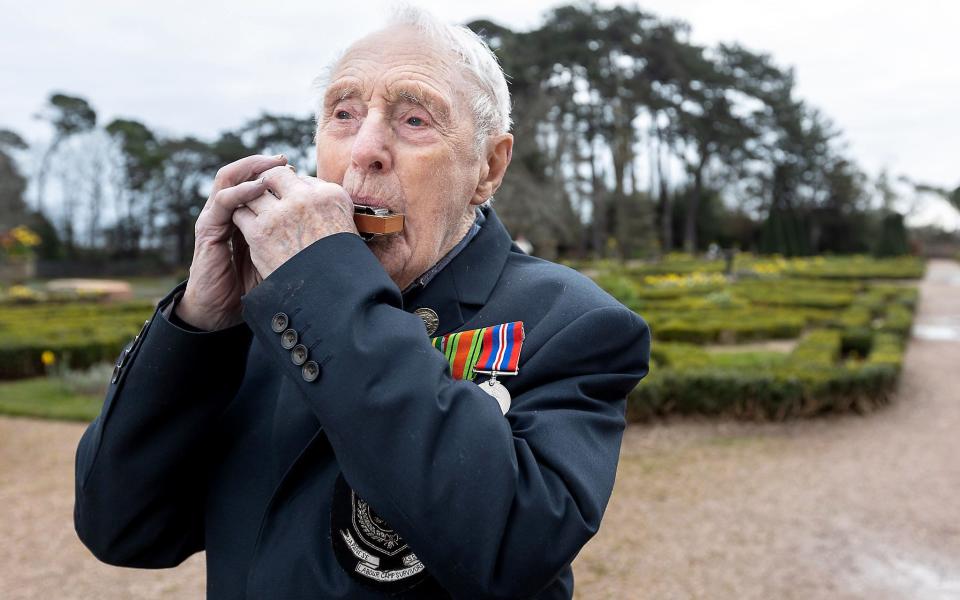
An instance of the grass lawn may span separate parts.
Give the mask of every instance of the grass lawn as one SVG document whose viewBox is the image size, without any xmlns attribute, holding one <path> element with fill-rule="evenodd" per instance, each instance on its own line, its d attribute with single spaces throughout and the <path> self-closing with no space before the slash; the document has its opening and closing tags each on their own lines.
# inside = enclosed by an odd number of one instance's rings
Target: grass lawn
<svg viewBox="0 0 960 600">
<path fill-rule="evenodd" d="M 155 277 L 134 277 L 122 278 L 131 285 L 132 291 L 135 299 L 153 301 L 158 300 L 164 296 L 174 287 L 184 279 L 176 276 L 159 276 Z"/>
<path fill-rule="evenodd" d="M 41 377 L 17 381 L 0 383 L 0 414 L 64 420 L 90 421 L 98 415 L 103 401 L 103 395 L 92 395 L 73 392 L 63 381 L 55 378 Z"/>
</svg>

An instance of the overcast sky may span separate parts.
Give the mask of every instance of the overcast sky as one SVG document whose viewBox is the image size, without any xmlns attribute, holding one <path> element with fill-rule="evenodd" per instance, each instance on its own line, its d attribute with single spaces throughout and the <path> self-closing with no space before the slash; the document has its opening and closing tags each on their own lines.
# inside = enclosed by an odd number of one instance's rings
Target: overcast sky
<svg viewBox="0 0 960 600">
<path fill-rule="evenodd" d="M 49 136 L 46 127 L 31 118 L 53 90 L 84 96 L 96 107 L 102 123 L 119 116 L 141 119 L 152 127 L 171 134 L 193 134 L 210 137 L 264 111 L 301 114 L 311 110 L 311 81 L 338 49 L 381 23 L 392 2 L 256 1 L 215 2 L 170 0 L 164 2 L 35 0 L 0 0 L 4 24 L 0 44 L 0 127 L 12 128 L 36 143 Z M 692 24 L 694 41 L 705 45 L 730 40 L 773 55 L 779 64 L 797 68 L 799 95 L 822 110 L 843 130 L 851 155 L 871 174 L 881 169 L 952 189 L 960 184 L 960 2 L 944 0 L 804 0 L 647 0 L 639 6 L 664 17 L 683 19 Z M 558 3 L 538 0 L 489 0 L 461 3 L 422 0 L 417 2 L 451 23 L 486 17 L 519 30 L 536 26 L 544 10 Z M 914 220 L 939 221 L 951 228 L 960 228 L 960 217 L 943 203 L 931 202 Z"/>
</svg>

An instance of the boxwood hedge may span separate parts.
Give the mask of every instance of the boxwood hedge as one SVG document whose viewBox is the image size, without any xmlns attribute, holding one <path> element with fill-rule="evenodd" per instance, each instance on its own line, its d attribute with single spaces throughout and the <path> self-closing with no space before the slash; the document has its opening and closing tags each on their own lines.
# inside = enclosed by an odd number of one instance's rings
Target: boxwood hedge
<svg viewBox="0 0 960 600">
<path fill-rule="evenodd" d="M 670 264 L 683 265 L 682 276 L 653 278 L 640 266 L 619 267 L 610 263 L 595 273 L 597 282 L 647 319 L 653 334 L 651 375 L 629 396 L 629 416 L 634 420 L 675 413 L 693 413 L 755 419 L 779 419 L 838 411 L 867 411 L 886 402 L 897 379 L 918 296 L 917 288 L 907 283 L 882 280 L 921 277 L 925 265 L 915 258 L 880 260 L 855 257 L 788 260 L 780 258 L 740 260 L 736 276 L 717 282 L 716 264 L 712 262 L 710 285 L 693 285 L 705 278 L 697 277 L 691 262 L 674 259 L 656 267 L 656 273 L 666 273 Z M 701 347 L 705 344 L 728 344 L 773 339 L 799 339 L 793 351 L 785 354 L 771 351 L 715 352 Z"/>
<path fill-rule="evenodd" d="M 143 301 L 114 304 L 84 303 L 47 303 L 19 306 L 5 306 L 0 309 L 0 379 L 11 379 L 42 375 L 46 369 L 42 359 L 44 352 L 51 352 L 55 361 L 75 369 L 84 368 L 99 362 L 114 360 L 122 348 L 140 329 L 153 310 L 153 304 Z"/>
<path fill-rule="evenodd" d="M 643 420 L 672 413 L 716 415 L 743 419 L 770 420 L 812 416 L 828 412 L 866 412 L 887 402 L 895 385 L 901 364 L 903 351 L 901 339 L 893 333 L 877 333 L 869 358 L 865 360 L 842 360 L 841 355 L 841 332 L 834 330 L 817 330 L 808 333 L 792 352 L 779 360 L 760 361 L 754 358 L 747 367 L 743 365 L 730 366 L 729 355 L 720 355 L 716 358 L 696 347 L 677 344 L 665 344 L 653 353 L 654 365 L 649 376 L 628 398 L 628 417 L 632 420 Z"/>
</svg>

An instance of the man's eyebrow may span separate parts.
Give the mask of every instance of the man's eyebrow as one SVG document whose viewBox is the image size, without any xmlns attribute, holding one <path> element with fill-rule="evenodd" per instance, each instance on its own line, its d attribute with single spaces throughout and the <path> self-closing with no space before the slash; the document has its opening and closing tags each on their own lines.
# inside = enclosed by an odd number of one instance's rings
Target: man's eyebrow
<svg viewBox="0 0 960 600">
<path fill-rule="evenodd" d="M 399 100 L 420 106 L 429 111 L 440 124 L 445 124 L 449 123 L 450 115 L 450 109 L 446 101 L 436 94 L 406 87 L 402 87 L 395 90 L 391 95 L 393 101 Z"/>
<path fill-rule="evenodd" d="M 360 96 L 362 91 L 360 87 L 354 83 L 350 82 L 332 84 L 327 90 L 324 95 L 324 106 L 329 107 L 342 100 L 352 97 Z"/>
</svg>

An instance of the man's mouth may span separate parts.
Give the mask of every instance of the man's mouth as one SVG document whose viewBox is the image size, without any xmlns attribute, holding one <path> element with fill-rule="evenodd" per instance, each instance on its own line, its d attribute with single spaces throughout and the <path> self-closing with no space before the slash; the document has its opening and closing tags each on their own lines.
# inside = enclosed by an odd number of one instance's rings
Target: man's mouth
<svg viewBox="0 0 960 600">
<path fill-rule="evenodd" d="M 389 203 L 382 199 L 370 196 L 351 196 L 354 204 L 374 208 L 385 208 L 394 212 Z"/>
</svg>

